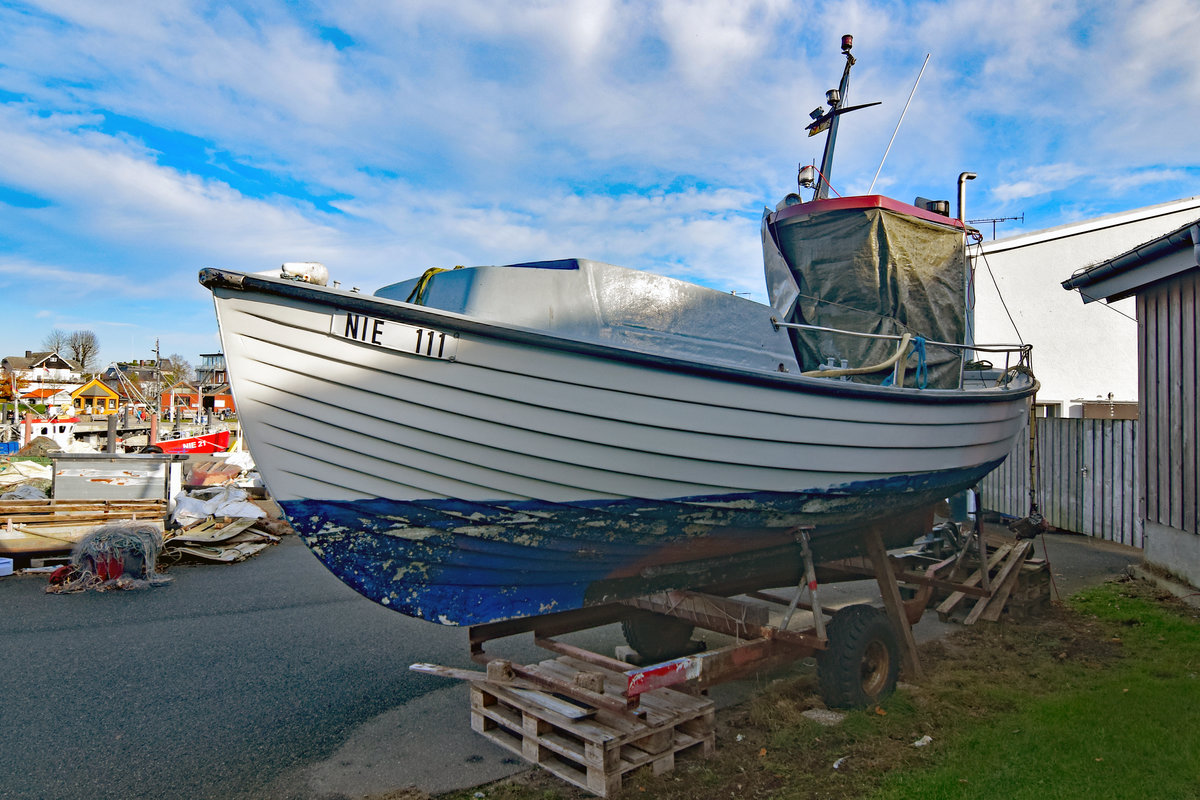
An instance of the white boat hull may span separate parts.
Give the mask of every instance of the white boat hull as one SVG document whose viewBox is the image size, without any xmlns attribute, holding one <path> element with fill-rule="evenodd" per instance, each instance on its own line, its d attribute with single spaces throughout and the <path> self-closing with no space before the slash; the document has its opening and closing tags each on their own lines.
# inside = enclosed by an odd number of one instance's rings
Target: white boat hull
<svg viewBox="0 0 1200 800">
<path fill-rule="evenodd" d="M 919 508 L 972 484 L 1004 458 L 1021 428 L 1033 386 L 969 392 L 884 388 L 795 375 L 720 368 L 573 342 L 392 300 L 208 270 L 202 280 L 214 291 L 224 350 L 244 435 L 268 488 L 320 558 L 346 581 L 371 598 L 409 614 L 449 624 L 471 624 L 609 601 L 656 581 L 661 585 L 723 580 L 791 554 L 796 526 L 813 526 L 814 545 L 828 555 L 855 545 L 841 533 Z M 407 351 L 386 340 L 387 332 L 410 335 L 415 330 L 451 337 L 453 358 Z M 383 325 L 348 338 L 345 313 Z"/>
</svg>

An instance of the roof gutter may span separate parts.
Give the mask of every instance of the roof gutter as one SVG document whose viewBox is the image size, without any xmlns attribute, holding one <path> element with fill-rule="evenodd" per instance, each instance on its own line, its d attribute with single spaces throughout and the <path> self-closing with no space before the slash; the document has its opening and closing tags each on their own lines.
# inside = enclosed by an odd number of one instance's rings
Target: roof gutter
<svg viewBox="0 0 1200 800">
<path fill-rule="evenodd" d="M 1178 250 L 1190 244 L 1193 248 L 1197 263 L 1200 266 L 1200 220 L 1173 232 L 1139 246 L 1128 252 L 1109 260 L 1083 269 L 1060 283 L 1064 289 L 1070 291 L 1093 285 L 1109 277 L 1125 272 L 1143 264 Z"/>
</svg>

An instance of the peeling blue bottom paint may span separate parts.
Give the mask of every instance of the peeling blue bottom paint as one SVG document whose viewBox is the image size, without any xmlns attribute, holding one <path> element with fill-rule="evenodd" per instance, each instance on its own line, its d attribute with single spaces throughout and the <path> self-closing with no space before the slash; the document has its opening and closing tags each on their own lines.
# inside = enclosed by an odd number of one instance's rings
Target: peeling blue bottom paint
<svg viewBox="0 0 1200 800">
<path fill-rule="evenodd" d="M 451 625 L 468 625 L 569 610 L 671 588 L 688 588 L 800 567 L 793 528 L 814 525 L 813 548 L 819 558 L 838 558 L 857 549 L 856 528 L 878 523 L 890 547 L 911 543 L 911 530 L 897 530 L 898 541 L 888 541 L 887 519 L 922 507 L 969 487 L 998 465 L 999 461 L 971 469 L 934 472 L 796 493 L 758 493 L 673 499 L 567 503 L 439 500 L 285 501 L 281 504 L 290 521 L 321 561 L 339 578 L 366 597 L 409 616 Z"/>
</svg>

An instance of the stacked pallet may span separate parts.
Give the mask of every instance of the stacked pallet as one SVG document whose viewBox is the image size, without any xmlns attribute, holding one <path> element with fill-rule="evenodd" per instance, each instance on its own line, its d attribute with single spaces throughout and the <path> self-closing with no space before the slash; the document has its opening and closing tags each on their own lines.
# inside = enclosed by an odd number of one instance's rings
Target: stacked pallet
<svg viewBox="0 0 1200 800">
<path fill-rule="evenodd" d="M 96 527 L 109 523 L 133 521 L 148 522 L 163 530 L 166 513 L 166 500 L 82 500 L 78 501 L 34 500 L 0 500 L 0 555 L 27 555 L 33 553 L 69 552 L 78 541 Z"/>
<path fill-rule="evenodd" d="M 1015 587 L 1011 593 L 1004 611 L 1005 615 L 1011 620 L 1026 620 L 1038 617 L 1049 609 L 1051 602 L 1051 578 L 1049 564 L 1045 559 L 1030 558 L 1023 564 Z"/>
<path fill-rule="evenodd" d="M 964 603 L 968 596 L 962 591 L 951 592 L 936 608 L 941 621 L 959 620 L 968 625 L 980 621 L 998 621 L 1003 614 L 1013 619 L 1024 619 L 1035 615 L 1048 606 L 1050 577 L 1047 563 L 1041 559 L 1032 559 L 1033 541 L 1026 540 L 1014 543 L 1003 543 L 990 552 L 987 564 L 990 594 Z M 961 583 L 969 587 L 982 585 L 983 574 L 982 569 L 977 569 Z"/>
<path fill-rule="evenodd" d="M 640 710 L 636 713 L 584 706 L 548 693 L 507 684 L 482 681 L 471 684 L 471 728 L 492 741 L 570 783 L 604 798 L 619 792 L 624 777 L 647 765 L 655 775 L 673 770 L 677 754 L 711 755 L 715 747 L 715 715 L 712 701 L 669 689 L 659 689 L 640 695 Z M 541 661 L 533 670 L 554 680 L 583 684 L 592 681 L 602 684 L 606 694 L 618 695 L 625 690 L 625 676 L 569 657 Z"/>
</svg>

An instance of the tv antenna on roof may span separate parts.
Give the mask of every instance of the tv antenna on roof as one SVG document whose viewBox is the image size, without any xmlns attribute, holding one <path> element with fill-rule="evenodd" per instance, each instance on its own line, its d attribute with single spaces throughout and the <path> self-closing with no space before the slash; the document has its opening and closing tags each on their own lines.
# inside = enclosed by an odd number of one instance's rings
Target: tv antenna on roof
<svg viewBox="0 0 1200 800">
<path fill-rule="evenodd" d="M 977 219 L 967 220 L 967 224 L 986 223 L 991 223 L 993 228 L 993 241 L 996 237 L 996 225 L 1001 222 L 1008 221 L 1018 221 L 1023 223 L 1024 219 L 1024 213 L 1019 216 L 1014 216 L 998 218 Z"/>
</svg>

